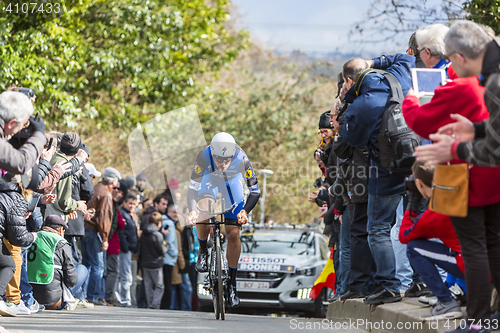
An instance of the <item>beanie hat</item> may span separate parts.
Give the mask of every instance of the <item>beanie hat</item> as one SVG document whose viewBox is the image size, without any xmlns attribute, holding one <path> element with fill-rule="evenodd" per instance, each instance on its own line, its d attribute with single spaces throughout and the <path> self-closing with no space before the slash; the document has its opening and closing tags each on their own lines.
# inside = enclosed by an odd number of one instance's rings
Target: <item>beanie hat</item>
<svg viewBox="0 0 500 333">
<path fill-rule="evenodd" d="M 112 167 L 107 167 L 104 171 L 103 177 L 107 177 L 114 178 L 118 180 L 122 179 L 121 178 L 121 174 L 119 172 L 119 171 Z"/>
<path fill-rule="evenodd" d="M 176 178 L 172 179 L 168 184 L 168 188 L 173 190 L 177 190 L 179 188 L 179 184 Z"/>
<path fill-rule="evenodd" d="M 320 130 L 322 128 L 330 129 L 333 128 L 330 122 L 330 111 L 327 111 L 320 115 L 319 126 Z"/>
<path fill-rule="evenodd" d="M 128 188 L 129 188 L 125 179 L 121 179 L 119 182 L 119 190 L 123 192 L 125 196 L 127 194 Z"/>
<path fill-rule="evenodd" d="M 147 179 L 145 175 L 143 173 L 139 173 L 136 177 L 136 180 L 139 181 L 147 181 Z"/>
<path fill-rule="evenodd" d="M 65 227 L 63 228 L 67 229 L 68 227 L 68 225 L 66 223 L 60 216 L 56 215 L 50 215 L 46 217 L 45 220 L 44 225 L 53 228 Z"/>
<path fill-rule="evenodd" d="M 66 155 L 75 155 L 81 147 L 81 140 L 78 134 L 72 132 L 68 132 L 63 135 L 63 136 L 61 140 L 60 149 L 60 151 Z"/>
<path fill-rule="evenodd" d="M 130 188 L 136 185 L 136 181 L 134 177 L 130 176 L 128 176 L 124 179 L 125 185 L 126 183 L 127 188 Z"/>
</svg>

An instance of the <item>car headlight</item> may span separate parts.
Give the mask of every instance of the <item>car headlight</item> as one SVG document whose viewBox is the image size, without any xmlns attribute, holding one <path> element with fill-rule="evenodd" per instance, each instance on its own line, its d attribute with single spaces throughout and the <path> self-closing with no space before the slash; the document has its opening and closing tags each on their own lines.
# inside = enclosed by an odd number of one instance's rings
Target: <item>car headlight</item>
<svg viewBox="0 0 500 333">
<path fill-rule="evenodd" d="M 205 289 L 203 284 L 198 284 L 198 294 L 201 295 L 205 296 L 209 296 L 211 295 L 209 290 Z"/>
<path fill-rule="evenodd" d="M 309 299 L 312 288 L 307 288 L 303 289 L 299 289 L 297 292 L 297 299 Z"/>
<path fill-rule="evenodd" d="M 316 267 L 314 266 L 310 266 L 312 267 L 306 267 L 299 269 L 297 269 L 295 274 L 298 275 L 314 276 L 316 272 Z"/>
</svg>

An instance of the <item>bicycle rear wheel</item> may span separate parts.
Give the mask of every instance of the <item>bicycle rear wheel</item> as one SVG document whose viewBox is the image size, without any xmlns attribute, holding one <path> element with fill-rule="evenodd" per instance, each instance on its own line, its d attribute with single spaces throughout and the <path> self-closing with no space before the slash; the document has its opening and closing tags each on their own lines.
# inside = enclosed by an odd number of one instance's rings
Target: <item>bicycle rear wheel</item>
<svg viewBox="0 0 500 333">
<path fill-rule="evenodd" d="M 216 234 L 216 256 L 217 274 L 217 278 L 218 294 L 217 294 L 219 309 L 221 320 L 225 320 L 225 303 L 224 294 L 223 281 L 222 262 L 222 258 L 221 253 L 222 253 L 220 241 L 220 236 Z"/>
</svg>

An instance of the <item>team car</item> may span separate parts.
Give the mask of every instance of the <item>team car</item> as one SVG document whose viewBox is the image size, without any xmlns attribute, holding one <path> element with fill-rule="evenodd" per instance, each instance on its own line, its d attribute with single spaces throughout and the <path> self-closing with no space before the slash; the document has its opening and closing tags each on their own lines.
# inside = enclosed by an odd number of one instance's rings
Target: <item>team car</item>
<svg viewBox="0 0 500 333">
<path fill-rule="evenodd" d="M 257 311 L 265 309 L 287 312 L 306 312 L 306 315 L 316 317 L 325 317 L 327 292 L 325 287 L 316 301 L 310 298 L 310 293 L 315 281 L 321 273 L 329 257 L 328 238 L 312 229 L 266 229 L 244 230 L 241 235 L 242 249 L 238 266 L 237 287 L 240 303 L 239 308 L 250 308 Z M 206 287 L 207 273 L 198 274 L 197 292 L 199 308 L 208 310 L 212 303 L 212 299 Z"/>
</svg>

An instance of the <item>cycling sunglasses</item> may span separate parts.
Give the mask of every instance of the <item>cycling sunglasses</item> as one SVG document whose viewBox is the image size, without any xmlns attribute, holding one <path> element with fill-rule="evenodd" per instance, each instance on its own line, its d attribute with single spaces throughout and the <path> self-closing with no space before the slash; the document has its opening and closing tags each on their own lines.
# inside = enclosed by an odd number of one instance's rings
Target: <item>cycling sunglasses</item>
<svg viewBox="0 0 500 333">
<path fill-rule="evenodd" d="M 226 163 L 231 161 L 232 157 L 233 156 L 227 157 L 214 156 L 214 160 L 218 163 Z"/>
</svg>

